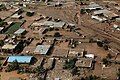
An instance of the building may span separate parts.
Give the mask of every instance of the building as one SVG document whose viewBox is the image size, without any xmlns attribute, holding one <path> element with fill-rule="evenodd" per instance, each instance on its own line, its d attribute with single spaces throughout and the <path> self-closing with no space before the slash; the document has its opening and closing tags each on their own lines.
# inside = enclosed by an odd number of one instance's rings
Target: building
<svg viewBox="0 0 120 80">
<path fill-rule="evenodd" d="M 5 43 L 7 44 L 3 45 L 2 50 L 3 52 L 7 52 L 8 54 L 8 52 L 12 53 L 16 51 L 16 50 L 19 46 L 19 42 L 15 44 L 9 43 Z"/>
<path fill-rule="evenodd" d="M 34 51 L 35 54 L 39 54 L 44 55 L 48 54 L 49 51 L 51 47 L 51 45 L 37 45 L 36 49 Z"/>
<path fill-rule="evenodd" d="M 32 62 L 33 62 L 33 58 L 35 57 L 32 56 L 9 56 L 7 60 L 8 63 L 11 63 L 15 61 L 16 59 L 18 63 L 29 64 Z"/>
<path fill-rule="evenodd" d="M 100 22 L 103 22 L 107 20 L 106 18 L 97 16 L 92 15 L 92 17 L 91 18 L 96 20 Z"/>
<path fill-rule="evenodd" d="M 39 31 L 40 36 L 41 35 L 47 32 L 47 28 L 40 28 Z"/>
<path fill-rule="evenodd" d="M 65 24 L 66 23 L 61 21 L 57 22 L 51 21 L 46 21 L 42 23 L 41 22 L 41 26 L 43 26 L 53 28 L 63 28 Z"/>
<path fill-rule="evenodd" d="M 25 34 L 26 32 L 26 30 L 21 28 L 19 29 L 15 32 L 14 33 L 15 35 L 20 36 Z"/>
<path fill-rule="evenodd" d="M 75 62 L 76 67 L 83 68 L 91 68 L 92 66 L 93 60 L 89 58 L 79 58 L 76 62 L 76 64 Z"/>
<path fill-rule="evenodd" d="M 30 26 L 39 27 L 43 24 L 42 23 L 36 22 L 35 22 Z"/>
<path fill-rule="evenodd" d="M 83 52 L 82 51 L 84 50 L 81 49 L 79 50 L 69 50 L 68 54 L 66 55 L 69 57 L 83 57 Z"/>
<path fill-rule="evenodd" d="M 47 5 L 49 7 L 60 7 L 64 4 L 61 2 L 48 2 Z"/>
<path fill-rule="evenodd" d="M 120 11 L 120 7 L 115 7 L 115 8 L 119 13 Z"/>
<path fill-rule="evenodd" d="M 107 13 L 111 12 L 106 9 L 102 9 L 104 10 L 100 10 L 94 11 L 94 13 L 92 14 L 97 15 Z"/>
<path fill-rule="evenodd" d="M 86 7 L 85 8 L 85 9 L 92 10 L 100 10 L 104 8 L 98 4 L 94 2 L 92 2 Z"/>
<path fill-rule="evenodd" d="M 104 10 L 100 10 L 94 11 L 94 15 L 102 15 L 107 18 L 110 19 L 114 19 L 119 17 L 120 16 L 112 12 L 105 9 Z"/>
<path fill-rule="evenodd" d="M 15 14 L 10 17 L 13 19 L 21 19 L 23 17 L 21 15 Z"/>
</svg>

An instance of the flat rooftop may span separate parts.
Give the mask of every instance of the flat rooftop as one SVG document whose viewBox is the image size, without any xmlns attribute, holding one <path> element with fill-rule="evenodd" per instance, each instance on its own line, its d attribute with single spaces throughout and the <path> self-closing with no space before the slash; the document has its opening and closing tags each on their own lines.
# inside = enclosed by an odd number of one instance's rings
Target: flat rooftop
<svg viewBox="0 0 120 80">
<path fill-rule="evenodd" d="M 13 33 L 16 34 L 21 34 L 27 30 L 21 28 L 19 29 L 15 32 Z"/>
<path fill-rule="evenodd" d="M 92 66 L 92 59 L 86 58 L 80 58 L 79 60 L 78 58 L 78 62 L 77 60 L 75 65 L 78 67 L 89 68 Z"/>
<path fill-rule="evenodd" d="M 10 49 L 10 50 L 14 49 L 17 45 L 16 43 L 15 45 L 11 44 L 8 43 L 6 44 L 1 48 L 4 49 Z"/>
<path fill-rule="evenodd" d="M 62 28 L 65 24 L 66 23 L 61 21 L 59 22 L 50 21 L 46 21 L 41 24 L 44 26 L 53 27 L 56 28 L 54 27 L 60 28 L 58 27 Z"/>
<path fill-rule="evenodd" d="M 36 54 L 45 54 L 43 55 L 47 54 L 48 50 L 49 52 L 50 46 L 51 45 L 38 45 L 34 51 Z"/>
</svg>

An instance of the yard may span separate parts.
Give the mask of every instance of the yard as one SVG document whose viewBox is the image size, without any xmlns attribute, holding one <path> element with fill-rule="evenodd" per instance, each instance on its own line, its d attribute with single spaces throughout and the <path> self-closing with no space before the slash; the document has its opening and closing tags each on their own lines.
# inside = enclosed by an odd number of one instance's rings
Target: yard
<svg viewBox="0 0 120 80">
<path fill-rule="evenodd" d="M 12 34 L 20 28 L 22 23 L 20 22 L 15 22 L 17 23 L 13 23 L 12 27 L 11 25 L 9 29 L 8 27 L 8 30 L 4 33 L 7 34 Z"/>
</svg>

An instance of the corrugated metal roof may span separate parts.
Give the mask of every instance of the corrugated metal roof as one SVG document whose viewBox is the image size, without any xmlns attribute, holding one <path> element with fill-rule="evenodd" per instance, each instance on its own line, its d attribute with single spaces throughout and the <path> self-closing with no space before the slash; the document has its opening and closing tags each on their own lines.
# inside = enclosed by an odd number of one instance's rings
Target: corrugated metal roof
<svg viewBox="0 0 120 80">
<path fill-rule="evenodd" d="M 61 27 L 62 28 L 65 24 L 65 22 L 59 22 L 49 21 L 45 21 L 45 23 L 44 21 L 42 25 L 43 25 L 51 27 Z"/>
<path fill-rule="evenodd" d="M 14 34 L 20 34 L 24 32 L 26 30 L 21 28 L 17 30 Z"/>
<path fill-rule="evenodd" d="M 9 56 L 8 59 L 7 63 L 8 62 L 14 62 L 16 59 L 18 62 L 19 63 L 30 63 L 31 60 L 33 56 Z"/>
<path fill-rule="evenodd" d="M 50 45 L 38 45 L 35 50 L 34 52 L 37 53 L 43 54 L 47 54 L 48 51 L 50 47 Z"/>
</svg>

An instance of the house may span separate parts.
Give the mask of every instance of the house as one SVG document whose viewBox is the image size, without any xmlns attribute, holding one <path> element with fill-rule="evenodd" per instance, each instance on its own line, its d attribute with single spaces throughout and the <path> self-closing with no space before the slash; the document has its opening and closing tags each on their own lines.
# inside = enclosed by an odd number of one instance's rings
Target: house
<svg viewBox="0 0 120 80">
<path fill-rule="evenodd" d="M 15 61 L 16 59 L 18 63 L 27 64 L 29 64 L 33 62 L 34 60 L 33 61 L 34 57 L 32 56 L 9 56 L 7 60 L 8 63 L 11 63 Z"/>
<path fill-rule="evenodd" d="M 119 16 L 119 15 L 116 14 L 112 12 L 108 12 L 110 13 L 104 13 L 103 15 L 108 18 L 112 20 L 120 17 Z"/>
<path fill-rule="evenodd" d="M 106 13 L 107 13 L 111 12 L 106 9 L 102 9 L 104 10 L 98 10 L 93 12 L 94 15 L 98 15 Z"/>
<path fill-rule="evenodd" d="M 92 2 L 86 7 L 85 8 L 85 9 L 92 10 L 100 10 L 104 8 L 98 4 L 94 2 Z"/>
<path fill-rule="evenodd" d="M 100 10 L 94 11 L 93 15 L 96 15 L 94 16 L 99 15 L 97 16 L 101 15 L 109 19 L 114 19 L 119 17 L 120 16 L 108 10 L 104 9 L 105 10 Z"/>
<path fill-rule="evenodd" d="M 40 28 L 39 31 L 40 36 L 41 35 L 47 32 L 47 28 Z"/>
<path fill-rule="evenodd" d="M 60 22 L 50 21 L 46 21 L 42 23 L 41 22 L 41 26 L 43 26 L 51 28 L 63 28 L 65 24 L 65 22 L 59 21 Z"/>
<path fill-rule="evenodd" d="M 43 24 L 42 23 L 36 22 L 35 22 L 30 26 L 39 27 Z"/>
<path fill-rule="evenodd" d="M 88 58 L 94 59 L 95 55 L 94 57 L 94 54 L 85 54 L 85 57 Z"/>
<path fill-rule="evenodd" d="M 44 55 L 48 54 L 49 51 L 51 47 L 51 45 L 37 45 L 36 49 L 34 51 L 35 54 L 39 54 Z"/>
<path fill-rule="evenodd" d="M 83 57 L 82 49 L 80 50 L 70 50 L 67 55 L 69 57 Z"/>
<path fill-rule="evenodd" d="M 15 35 L 20 36 L 25 34 L 26 32 L 26 30 L 21 28 L 19 29 L 15 32 L 14 33 Z"/>
<path fill-rule="evenodd" d="M 21 19 L 23 17 L 21 15 L 15 14 L 10 17 L 13 19 Z"/>
<path fill-rule="evenodd" d="M 103 22 L 107 20 L 107 19 L 103 17 L 104 18 L 101 17 L 92 15 L 92 17 L 91 18 L 96 20 L 100 22 Z"/>
<path fill-rule="evenodd" d="M 119 13 L 120 11 L 120 7 L 115 7 L 115 8 Z"/>
<path fill-rule="evenodd" d="M 20 44 L 19 42 L 15 43 L 14 42 L 12 43 L 7 43 L 3 45 L 2 50 L 4 52 L 11 52 L 12 53 L 16 51 Z"/>
<path fill-rule="evenodd" d="M 76 64 L 75 62 L 76 67 L 83 68 L 91 68 L 92 66 L 93 60 L 89 58 L 79 58 L 76 62 Z"/>
<path fill-rule="evenodd" d="M 63 4 L 64 3 L 58 2 L 48 2 L 47 5 L 49 7 L 61 7 Z"/>
<path fill-rule="evenodd" d="M 115 30 L 120 30 L 120 26 L 115 24 L 113 26 L 114 31 Z"/>
</svg>

